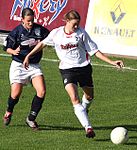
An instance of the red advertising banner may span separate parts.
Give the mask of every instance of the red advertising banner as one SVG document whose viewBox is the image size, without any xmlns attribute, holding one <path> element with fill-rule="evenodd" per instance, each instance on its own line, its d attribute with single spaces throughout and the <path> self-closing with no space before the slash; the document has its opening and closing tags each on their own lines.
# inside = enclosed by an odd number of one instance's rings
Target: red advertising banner
<svg viewBox="0 0 137 150">
<path fill-rule="evenodd" d="M 42 25 L 50 30 L 54 28 L 64 24 L 63 21 L 63 15 L 68 11 L 72 9 L 74 9 L 78 11 L 80 13 L 81 17 L 81 24 L 79 24 L 83 27 L 85 27 L 85 25 L 87 13 L 89 2 L 89 0 L 46 0 L 11 0 L 9 1 L 5 0 L 1 0 L 0 3 L 0 30 L 9 31 L 10 31 L 16 26 L 20 23 L 21 19 L 21 13 L 23 8 L 28 7 L 34 10 L 35 14 L 35 22 Z"/>
</svg>

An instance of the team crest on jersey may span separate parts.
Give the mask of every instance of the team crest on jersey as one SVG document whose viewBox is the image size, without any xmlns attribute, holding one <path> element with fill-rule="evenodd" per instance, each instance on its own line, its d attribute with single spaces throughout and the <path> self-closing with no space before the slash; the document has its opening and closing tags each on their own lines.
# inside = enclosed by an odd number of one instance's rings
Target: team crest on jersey
<svg viewBox="0 0 137 150">
<path fill-rule="evenodd" d="M 24 34 L 21 34 L 21 39 L 22 41 L 25 37 Z"/>
<path fill-rule="evenodd" d="M 40 32 L 41 34 L 40 29 L 41 28 L 36 28 L 35 30 L 35 34 L 38 36 L 40 36 Z"/>
</svg>

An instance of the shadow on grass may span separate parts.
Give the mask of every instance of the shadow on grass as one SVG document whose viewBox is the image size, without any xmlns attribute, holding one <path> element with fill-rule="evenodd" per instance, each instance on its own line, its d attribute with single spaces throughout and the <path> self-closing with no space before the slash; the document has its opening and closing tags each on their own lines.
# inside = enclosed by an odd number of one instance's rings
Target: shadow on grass
<svg viewBox="0 0 137 150">
<path fill-rule="evenodd" d="M 95 130 L 111 130 L 115 128 L 116 127 L 124 127 L 129 131 L 137 131 L 137 125 L 125 125 L 121 124 L 121 126 L 119 123 L 118 125 L 112 126 L 104 126 L 98 127 L 94 127 Z"/>
<path fill-rule="evenodd" d="M 79 127 L 72 127 L 68 126 L 54 125 L 48 125 L 44 124 L 46 125 L 39 125 L 40 130 L 73 130 L 71 131 L 79 130 L 83 130 L 82 126 L 81 128 Z M 121 124 L 121 126 L 119 123 L 118 125 L 112 126 L 97 126 L 99 127 L 95 126 L 94 129 L 95 130 L 111 130 L 115 128 L 116 127 L 124 127 L 129 131 L 133 131 L 137 132 L 137 125 L 125 125 Z M 10 126 L 15 127 L 24 127 L 28 125 L 23 124 L 25 125 L 20 124 L 16 125 L 10 124 Z"/>
<path fill-rule="evenodd" d="M 48 130 L 63 130 L 61 131 L 66 130 L 74 131 L 83 130 L 83 128 L 76 127 L 64 126 L 59 125 L 61 126 L 53 125 L 39 125 L 39 131 Z M 20 128 L 24 127 L 22 128 L 27 127 L 28 129 L 28 126 L 24 124 L 18 124 L 16 125 L 10 124 L 9 127 L 15 128 L 18 127 L 16 128 L 22 127 Z M 5 126 L 3 127 L 7 127 L 9 126 Z"/>
<path fill-rule="evenodd" d="M 54 125 L 56 126 L 50 125 L 40 125 L 39 130 L 67 130 L 74 131 L 79 130 L 83 130 L 83 128 L 73 127 L 68 126 L 70 127 L 67 126 L 58 126 Z"/>
<path fill-rule="evenodd" d="M 74 131 L 83 130 L 82 126 L 81 128 L 79 127 L 62 126 L 60 125 L 40 125 L 39 127 L 39 131 L 50 130 L 60 130 L 64 131 L 62 130 Z M 98 126 L 94 127 L 94 128 L 95 131 L 100 130 L 98 131 L 103 130 L 111 130 L 115 128 L 116 127 L 120 126 L 124 127 L 129 131 L 137 133 L 137 125 L 119 125 L 121 124 L 114 126 L 100 126 L 96 127 Z M 105 142 L 110 141 L 110 138 L 104 138 L 102 139 L 96 138 L 95 141 L 102 142 L 107 141 Z M 129 145 L 136 146 L 137 144 L 137 142 L 129 142 L 124 145 Z M 11 127 L 27 127 L 27 125 L 23 124 L 25 125 L 11 125 Z M 137 136 L 130 136 L 129 134 L 129 139 L 137 139 Z"/>
</svg>

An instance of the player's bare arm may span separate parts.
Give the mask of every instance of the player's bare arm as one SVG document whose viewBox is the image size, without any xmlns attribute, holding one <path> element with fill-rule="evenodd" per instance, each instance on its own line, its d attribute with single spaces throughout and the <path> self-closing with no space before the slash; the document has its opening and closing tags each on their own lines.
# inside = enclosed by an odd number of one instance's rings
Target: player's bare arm
<svg viewBox="0 0 137 150">
<path fill-rule="evenodd" d="M 39 42 L 34 48 L 25 58 L 23 62 L 23 65 L 25 69 L 28 69 L 29 63 L 29 58 L 36 53 L 42 50 L 45 46 L 42 42 Z"/>
<path fill-rule="evenodd" d="M 109 58 L 99 51 L 97 51 L 97 53 L 95 55 L 96 57 L 106 62 L 119 68 L 125 67 L 124 66 L 123 61 L 119 60 L 114 61 L 110 59 Z"/>
</svg>

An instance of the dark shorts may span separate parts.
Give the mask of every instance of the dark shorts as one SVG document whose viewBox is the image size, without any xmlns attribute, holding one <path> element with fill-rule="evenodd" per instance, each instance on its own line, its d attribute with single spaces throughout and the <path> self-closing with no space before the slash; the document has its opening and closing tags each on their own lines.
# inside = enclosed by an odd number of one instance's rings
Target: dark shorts
<svg viewBox="0 0 137 150">
<path fill-rule="evenodd" d="M 82 67 L 73 68 L 67 69 L 60 69 L 60 71 L 63 81 L 64 86 L 65 86 L 70 83 L 72 83 L 76 85 L 78 85 L 79 83 L 80 87 L 88 86 L 89 87 L 93 87 L 92 71 L 92 67 L 89 63 L 89 65 Z"/>
</svg>

